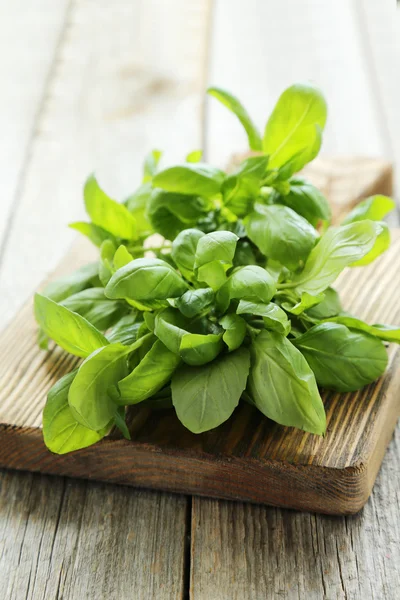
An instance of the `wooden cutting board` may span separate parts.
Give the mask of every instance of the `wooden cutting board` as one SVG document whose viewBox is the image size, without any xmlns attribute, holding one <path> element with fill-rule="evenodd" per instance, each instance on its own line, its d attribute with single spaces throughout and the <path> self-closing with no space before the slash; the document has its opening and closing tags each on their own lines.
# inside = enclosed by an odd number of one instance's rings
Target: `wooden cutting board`
<svg viewBox="0 0 400 600">
<path fill-rule="evenodd" d="M 333 514 L 354 514 L 364 505 L 370 493 L 400 411 L 400 353 L 394 345 L 389 347 L 390 361 L 387 373 L 377 382 L 353 394 L 323 393 L 328 423 L 325 439 L 276 425 L 250 406 L 241 406 L 228 421 L 217 429 L 200 435 L 194 435 L 183 428 L 172 410 L 154 411 L 139 405 L 130 409 L 128 421 L 133 441 L 127 442 L 115 431 L 98 445 L 64 456 L 51 455 L 42 442 L 41 415 L 47 392 L 54 382 L 76 365 L 77 360 L 53 346 L 47 354 L 36 347 L 36 329 L 30 301 L 19 313 L 2 335 L 0 341 L 0 466 L 6 467 L 228 499 L 236 499 Z M 345 308 L 369 322 L 382 322 L 400 325 L 400 230 L 394 230 L 391 250 L 369 267 L 349 270 L 340 277 L 336 286 L 341 293 Z M 88 246 L 76 245 L 64 260 L 56 275 L 70 271 L 88 260 Z"/>
</svg>

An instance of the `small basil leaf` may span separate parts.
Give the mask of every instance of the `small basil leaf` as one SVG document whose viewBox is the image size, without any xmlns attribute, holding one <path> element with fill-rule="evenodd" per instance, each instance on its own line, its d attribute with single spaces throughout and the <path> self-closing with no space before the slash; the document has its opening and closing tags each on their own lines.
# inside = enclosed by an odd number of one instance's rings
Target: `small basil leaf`
<svg viewBox="0 0 400 600">
<path fill-rule="evenodd" d="M 113 267 L 113 261 L 116 250 L 116 244 L 110 239 L 106 239 L 102 244 L 100 250 L 100 257 L 99 270 L 98 272 L 100 280 L 103 286 L 106 286 L 112 275 L 114 270 Z"/>
<path fill-rule="evenodd" d="M 108 388 L 115 385 L 128 374 L 127 355 L 130 349 L 121 344 L 110 344 L 93 352 L 80 366 L 74 380 L 71 385 L 68 396 L 69 405 L 75 418 L 86 427 L 96 431 L 106 426 L 114 417 L 117 407 L 108 392 Z"/>
<path fill-rule="evenodd" d="M 383 195 L 376 195 L 369 197 L 355 206 L 343 220 L 342 224 L 346 224 L 367 219 L 375 221 L 380 221 L 390 212 L 395 209 L 396 205 L 393 199 Z"/>
<path fill-rule="evenodd" d="M 171 387 L 173 403 L 178 417 L 185 427 L 194 433 L 200 433 L 214 428 L 218 426 L 229 418 L 238 404 L 246 385 L 250 362 L 248 349 L 241 348 L 218 358 L 210 364 L 200 367 L 191 367 L 183 366 L 173 375 Z"/>
<path fill-rule="evenodd" d="M 315 326 L 302 335 L 296 338 L 293 342 L 302 353 L 313 371 L 319 385 L 344 392 L 357 390 L 374 381 L 382 375 L 386 368 L 388 360 L 385 348 L 380 340 L 370 335 L 360 332 L 351 331 L 345 326 L 340 324 L 325 322 Z"/>
<path fill-rule="evenodd" d="M 268 160 L 268 156 L 255 156 L 246 159 L 234 173 L 226 178 L 223 184 L 222 190 L 224 203 L 225 207 L 239 217 L 245 217 L 251 210 L 259 194 L 261 183 L 266 171 Z"/>
<path fill-rule="evenodd" d="M 315 248 L 311 252 L 302 272 L 293 278 L 293 283 L 298 293 L 307 292 L 312 295 L 317 295 L 325 290 L 337 277 L 344 268 L 361 259 L 373 248 L 377 233 L 375 224 L 371 221 L 362 221 L 349 224 L 338 228 L 334 227 L 329 228 Z"/>
<path fill-rule="evenodd" d="M 68 392 L 77 372 L 76 370 L 61 378 L 49 391 L 43 413 L 43 435 L 45 444 L 50 451 L 57 454 L 64 454 L 90 446 L 102 439 L 111 427 L 107 426 L 99 431 L 94 431 L 85 427 L 75 419 L 69 406 L 68 401 Z"/>
<path fill-rule="evenodd" d="M 130 441 L 131 437 L 126 421 L 125 407 L 119 406 L 114 414 L 114 424 L 122 434 L 125 439 Z"/>
<path fill-rule="evenodd" d="M 271 275 L 262 267 L 255 265 L 250 265 L 236 268 L 230 276 L 226 285 L 229 295 L 229 299 L 244 299 L 259 302 L 268 303 L 275 293 L 276 289 L 275 282 Z"/>
<path fill-rule="evenodd" d="M 114 325 L 127 311 L 127 306 L 120 302 L 108 299 L 104 293 L 104 288 L 89 288 L 71 296 L 60 303 L 63 306 L 85 318 L 88 322 L 101 331 L 105 331 Z"/>
<path fill-rule="evenodd" d="M 307 258 L 315 244 L 318 237 L 316 230 L 302 217 L 286 206 L 276 205 L 267 206 L 257 205 L 256 211 L 250 214 L 245 220 L 246 231 L 248 236 L 259 248 L 261 252 L 273 260 L 279 262 L 292 270 L 296 270 Z"/>
<path fill-rule="evenodd" d="M 320 320 L 338 315 L 343 309 L 340 300 L 338 293 L 331 287 L 329 287 L 324 290 L 324 297 L 322 301 L 311 308 L 307 309 L 307 314 L 314 319 Z"/>
<path fill-rule="evenodd" d="M 315 434 L 324 435 L 326 428 L 326 418 L 324 408 L 317 386 L 314 375 L 303 356 L 287 338 L 275 332 L 263 331 L 254 339 L 251 348 L 251 365 L 248 390 L 258 409 L 268 417 L 282 425 L 295 427 Z"/>
<path fill-rule="evenodd" d="M 194 265 L 195 261 L 196 250 L 199 239 L 205 235 L 204 233 L 197 229 L 185 229 L 177 235 L 172 244 L 171 255 L 178 268 L 187 279 L 192 280 L 193 278 Z"/>
<path fill-rule="evenodd" d="M 327 200 L 321 191 L 303 178 L 292 178 L 290 181 L 290 190 L 288 194 L 283 196 L 279 195 L 275 200 L 276 202 L 287 206 L 303 217 L 315 227 L 319 221 L 330 221 L 331 217 L 331 212 L 329 204 Z"/>
<path fill-rule="evenodd" d="M 299 170 L 306 164 L 315 157 L 319 150 L 320 141 L 315 133 L 324 129 L 327 116 L 327 108 L 325 100 L 321 92 L 311 84 L 295 84 L 284 91 L 280 97 L 266 125 L 263 142 L 263 151 L 270 155 L 269 168 L 279 168 L 289 161 L 296 157 L 291 169 L 294 172 Z"/>
<path fill-rule="evenodd" d="M 328 321 L 338 323 L 347 326 L 349 329 L 362 331 L 385 341 L 392 342 L 400 344 L 400 328 L 392 326 L 378 324 L 370 325 L 356 318 L 347 316 L 336 316 L 328 319 Z"/>
<path fill-rule="evenodd" d="M 143 176 L 143 183 L 149 182 L 153 178 L 156 173 L 158 164 L 163 153 L 159 150 L 152 150 L 147 156 L 144 163 Z"/>
<path fill-rule="evenodd" d="M 153 190 L 151 182 L 148 182 L 143 184 L 130 196 L 126 199 L 124 203 L 128 210 L 132 215 L 135 221 L 137 236 L 146 236 L 152 233 L 153 229 L 152 225 L 146 215 L 148 206 Z"/>
<path fill-rule="evenodd" d="M 117 402 L 125 405 L 129 405 L 138 403 L 152 396 L 162 388 L 170 381 L 171 377 L 181 361 L 180 357 L 171 351 L 158 339 L 147 353 L 129 375 L 119 382 L 118 387 L 121 395 Z"/>
<path fill-rule="evenodd" d="M 114 255 L 113 260 L 113 266 L 114 270 L 117 270 L 128 264 L 133 260 L 133 256 L 132 256 L 124 245 L 120 245 L 117 249 Z"/>
<path fill-rule="evenodd" d="M 287 311 L 295 315 L 299 315 L 300 314 L 323 301 L 325 296 L 324 293 L 319 294 L 315 296 L 307 293 L 308 292 L 303 292 L 300 300 L 294 305 L 288 302 L 283 302 L 282 307 Z"/>
<path fill-rule="evenodd" d="M 136 223 L 133 217 L 125 206 L 109 198 L 100 187 L 95 177 L 92 174 L 85 183 L 84 192 L 84 198 L 86 210 L 93 223 L 118 237 L 125 239 L 136 239 L 137 235 Z"/>
<path fill-rule="evenodd" d="M 69 224 L 69 227 L 79 232 L 87 237 L 92 243 L 98 247 L 100 247 L 105 240 L 111 238 L 114 242 L 115 240 L 114 236 L 103 228 L 88 222 L 76 222 Z"/>
<path fill-rule="evenodd" d="M 260 316 L 262 317 L 266 329 L 277 331 L 279 333 L 284 336 L 288 335 L 291 329 L 291 324 L 286 314 L 278 305 L 273 302 L 267 304 L 241 300 L 237 308 L 237 314 L 244 314 Z"/>
<path fill-rule="evenodd" d="M 189 290 L 179 298 L 175 299 L 175 305 L 186 318 L 193 318 L 199 314 L 214 301 L 215 296 L 213 290 L 210 288 L 201 288 L 194 290 Z"/>
<path fill-rule="evenodd" d="M 150 258 L 140 258 L 134 260 L 114 273 L 106 287 L 105 292 L 106 296 L 113 299 L 120 298 L 126 298 L 137 301 L 165 300 L 168 298 L 180 297 L 187 289 L 187 285 L 173 267 L 166 262 L 160 259 Z"/>
<path fill-rule="evenodd" d="M 34 303 L 35 318 L 43 331 L 48 337 L 52 339 L 62 348 L 71 354 L 81 357 L 87 357 L 95 350 L 108 344 L 107 339 L 90 323 L 78 314 L 69 310 L 48 298 L 39 294 L 35 294 Z"/>
<path fill-rule="evenodd" d="M 153 179 L 153 185 L 169 192 L 174 192 L 180 194 L 198 195 L 208 197 L 219 193 L 223 181 L 225 176 L 222 171 L 205 163 L 189 163 L 172 167 L 158 173 Z"/>
<path fill-rule="evenodd" d="M 166 192 L 162 190 L 154 190 L 149 201 L 147 209 L 147 215 L 154 230 L 167 239 L 172 240 L 183 230 L 195 226 L 202 218 L 207 218 L 209 206 L 206 200 L 196 195 L 188 195 Z"/>
<path fill-rule="evenodd" d="M 65 276 L 53 282 L 50 282 L 43 290 L 42 294 L 56 302 L 60 302 L 70 296 L 92 286 L 92 281 L 97 277 L 98 271 L 98 262 L 85 265 L 76 270 L 72 273 Z"/>
<path fill-rule="evenodd" d="M 262 140 L 257 128 L 246 110 L 237 98 L 222 88 L 214 87 L 210 87 L 207 91 L 208 94 L 214 97 L 233 113 L 239 120 L 246 132 L 248 139 L 250 149 L 258 151 L 262 150 Z"/>
<path fill-rule="evenodd" d="M 203 155 L 203 151 L 201 150 L 195 150 L 191 152 L 186 156 L 186 162 L 193 163 L 197 163 L 201 161 Z"/>
<path fill-rule="evenodd" d="M 220 325 L 222 326 L 225 331 L 222 338 L 225 343 L 228 347 L 230 352 L 234 351 L 241 346 L 245 337 L 246 333 L 246 324 L 245 320 L 235 313 L 231 313 L 226 315 L 219 320 Z"/>
<path fill-rule="evenodd" d="M 239 238 L 234 233 L 227 231 L 215 231 L 201 237 L 198 241 L 195 257 L 195 269 L 214 261 L 219 261 L 223 264 L 231 266 L 232 264 L 237 242 Z"/>
</svg>

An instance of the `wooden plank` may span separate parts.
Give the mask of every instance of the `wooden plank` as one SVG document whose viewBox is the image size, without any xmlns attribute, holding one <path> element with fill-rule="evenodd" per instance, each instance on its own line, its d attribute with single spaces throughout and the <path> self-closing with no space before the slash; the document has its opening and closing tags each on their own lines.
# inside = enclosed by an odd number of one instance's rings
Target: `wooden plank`
<svg viewBox="0 0 400 600">
<path fill-rule="evenodd" d="M 398 568 L 400 557 L 400 518 L 398 465 L 400 458 L 400 428 L 390 446 L 370 499 L 362 512 L 352 517 L 331 517 L 231 502 L 194 498 L 192 510 L 191 565 L 191 600 L 210 598 L 214 600 L 258 600 L 262 598 L 282 598 L 286 600 L 361 599 L 394 600 L 400 587 L 400 572 Z"/>
<path fill-rule="evenodd" d="M 0 1 L 0 72 L 1 84 L 0 107 L 0 163 L 2 167 L 0 182 L 0 194 L 2 215 L 0 221 L 0 261 L 2 250 L 2 238 L 7 232 L 11 222 L 20 187 L 24 169 L 36 134 L 35 124 L 42 111 L 49 82 L 49 75 L 55 54 L 55 50 L 60 41 L 66 16 L 68 1 L 38 0 L 34 3 L 24 0 L 16 0 L 12 2 Z"/>
<path fill-rule="evenodd" d="M 31 474 L 0 471 L 0 591 L 6 600 L 52 600 L 58 598 L 71 599 L 125 598 L 175 600 L 184 597 L 184 578 L 188 507 L 185 497 L 131 490 L 123 487 L 74 481 Z"/>
<path fill-rule="evenodd" d="M 102 184 L 111 196 L 122 199 L 140 184 L 142 163 L 146 152 L 155 147 L 167 149 L 165 161 L 182 160 L 187 152 L 201 145 L 202 125 L 201 121 L 207 47 L 206 42 L 210 2 L 201 0 L 171 0 L 167 4 L 160 0 L 135 1 L 117 0 L 111 4 L 106 0 L 80 0 L 72 4 L 64 39 L 58 50 L 55 71 L 47 93 L 18 198 L 14 206 L 14 217 L 0 271 L 0 326 L 10 319 L 16 308 L 35 288 L 40 280 L 55 268 L 74 238 L 74 233 L 66 227 L 66 223 L 83 218 L 82 184 L 90 172 L 96 171 Z"/>
<path fill-rule="evenodd" d="M 56 348 L 45 355 L 36 348 L 36 328 L 29 303 L 1 337 L 0 407 L 0 466 L 123 483 L 144 487 L 226 498 L 240 499 L 330 513 L 352 513 L 358 511 L 367 500 L 398 416 L 400 405 L 400 353 L 391 348 L 390 365 L 385 376 L 373 384 L 353 394 L 324 393 L 328 425 L 325 439 L 292 429 L 281 427 L 264 418 L 248 405 L 239 407 L 231 419 L 217 429 L 197 436 L 184 429 L 172 411 L 153 411 L 141 405 L 131 408 L 129 420 L 132 442 L 121 439 L 118 433 L 92 447 L 66 456 L 54 456 L 44 448 L 40 427 L 42 410 L 47 390 L 63 374 L 72 368 L 77 361 Z M 369 267 L 349 270 L 338 279 L 338 286 L 345 308 L 370 322 L 400 322 L 400 313 L 396 292 L 400 283 L 400 263 L 397 258 L 400 247 L 400 233 L 398 229 L 390 250 Z"/>
</svg>

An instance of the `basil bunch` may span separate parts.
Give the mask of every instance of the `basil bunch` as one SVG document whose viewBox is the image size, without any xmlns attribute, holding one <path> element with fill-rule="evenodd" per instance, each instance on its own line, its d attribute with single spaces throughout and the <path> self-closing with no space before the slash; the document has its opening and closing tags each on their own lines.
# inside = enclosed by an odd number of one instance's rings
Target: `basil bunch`
<svg viewBox="0 0 400 600">
<path fill-rule="evenodd" d="M 52 452 L 66 453 L 96 443 L 115 425 L 129 438 L 125 417 L 126 407 L 143 401 L 162 407 L 173 405 L 182 424 L 196 434 L 215 428 L 229 418 L 240 401 L 251 402 L 265 415 L 280 424 L 323 435 L 326 428 L 326 417 L 318 386 L 345 392 L 355 390 L 377 379 L 386 370 L 387 356 L 383 341 L 400 342 L 400 329 L 379 325 L 369 325 L 344 312 L 332 284 L 344 267 L 368 264 L 389 247 L 389 231 L 382 219 L 395 206 L 391 199 L 376 195 L 359 204 L 339 227 L 329 227 L 330 209 L 325 197 L 312 184 L 295 174 L 318 154 L 328 109 L 321 92 L 311 85 L 293 85 L 279 99 L 261 135 L 238 99 L 215 87 L 208 92 L 233 112 L 244 126 L 252 153 L 232 172 L 226 173 L 201 161 L 201 151 L 190 152 L 184 163 L 159 171 L 160 151 L 154 151 L 146 158 L 142 186 L 122 203 L 110 199 L 92 175 L 84 187 L 84 202 L 90 221 L 71 224 L 100 248 L 99 260 L 52 284 L 35 297 L 35 315 L 40 328 L 40 344 L 44 349 L 49 338 L 72 355 L 85 359 L 76 370 L 62 378 L 49 392 L 43 416 L 44 441 Z"/>
</svg>

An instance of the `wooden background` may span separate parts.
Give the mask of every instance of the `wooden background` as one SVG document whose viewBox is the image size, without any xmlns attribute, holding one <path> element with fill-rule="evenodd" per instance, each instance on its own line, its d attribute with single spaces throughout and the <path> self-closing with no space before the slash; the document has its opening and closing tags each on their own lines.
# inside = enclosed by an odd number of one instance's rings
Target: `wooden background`
<svg viewBox="0 0 400 600">
<path fill-rule="evenodd" d="M 0 326 L 5 325 L 36 286 L 55 266 L 75 237 L 65 224 L 83 216 L 81 190 L 85 176 L 94 169 L 108 192 L 121 199 L 138 184 L 143 154 L 155 146 L 166 150 L 166 162 L 181 159 L 187 151 L 204 145 L 209 159 L 223 165 L 231 152 L 246 146 L 240 127 L 213 102 L 202 103 L 206 84 L 224 85 L 240 96 L 261 125 L 283 87 L 301 78 L 312 79 L 325 90 L 331 113 L 323 150 L 328 153 L 378 155 L 400 162 L 400 115 L 399 111 L 400 17 L 393 0 L 189 0 L 12 0 L 0 0 Z M 179 496 L 15 472 L 0 472 L 0 598 L 11 599 L 193 599 L 389 599 L 397 599 L 400 587 L 399 431 L 388 451 L 372 497 L 357 517 L 333 518 L 256 506 Z"/>
</svg>

